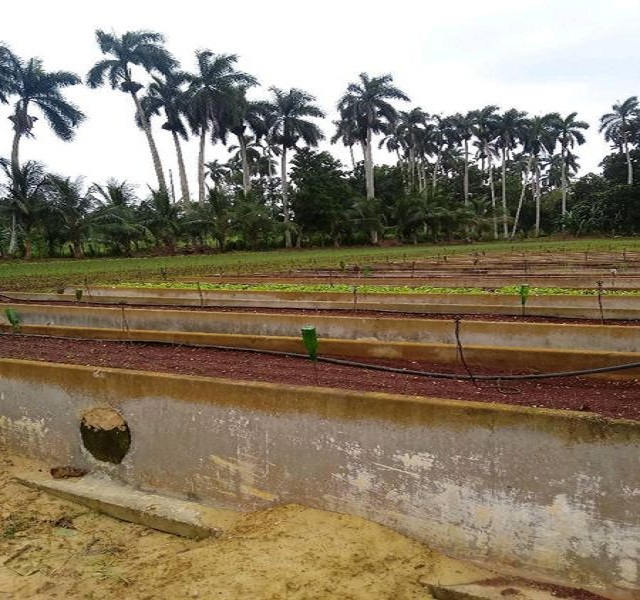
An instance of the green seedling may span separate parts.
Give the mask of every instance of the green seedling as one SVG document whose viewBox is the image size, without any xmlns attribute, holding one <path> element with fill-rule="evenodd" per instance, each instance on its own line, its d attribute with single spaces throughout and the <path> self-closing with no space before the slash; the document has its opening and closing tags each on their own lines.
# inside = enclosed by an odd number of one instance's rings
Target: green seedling
<svg viewBox="0 0 640 600">
<path fill-rule="evenodd" d="M 363 276 L 366 277 L 370 277 L 372 272 L 372 267 L 368 265 L 365 265 L 363 269 Z"/>
<path fill-rule="evenodd" d="M 79 288 L 75 290 L 75 298 L 78 302 L 82 299 L 83 295 L 83 290 Z"/>
<path fill-rule="evenodd" d="M 6 308 L 5 311 L 5 315 L 12 328 L 14 332 L 20 331 L 20 318 L 17 312 L 12 308 Z"/>
<path fill-rule="evenodd" d="M 529 284 L 522 284 L 519 288 L 519 294 L 521 303 L 522 311 L 522 316 L 525 316 L 525 311 L 526 303 L 530 293 L 530 288 Z"/>
<path fill-rule="evenodd" d="M 311 325 L 306 325 L 301 328 L 302 339 L 310 359 L 313 361 L 317 360 L 318 341 L 317 334 L 315 326 Z"/>
</svg>

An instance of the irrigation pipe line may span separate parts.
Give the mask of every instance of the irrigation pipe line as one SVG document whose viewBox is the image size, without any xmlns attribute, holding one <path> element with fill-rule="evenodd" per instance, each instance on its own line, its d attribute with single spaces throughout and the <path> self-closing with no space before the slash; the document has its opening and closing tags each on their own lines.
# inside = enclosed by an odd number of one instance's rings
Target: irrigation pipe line
<svg viewBox="0 0 640 600">
<path fill-rule="evenodd" d="M 636 362 L 588 369 L 535 374 L 513 375 L 490 375 L 462 374 L 435 372 L 400 368 L 335 358 L 318 356 L 315 361 L 327 363 L 379 371 L 441 379 L 480 381 L 512 381 L 533 380 L 570 377 L 575 377 L 640 368 L 640 362 Z M 189 343 L 180 343 L 152 340 L 117 340 L 106 338 L 88 338 L 35 334 L 0 333 L 1 336 L 21 335 L 40 338 L 77 341 L 113 342 L 178 346 L 198 348 L 208 348 L 225 351 L 249 352 L 270 355 L 309 359 L 307 354 L 292 352 L 230 346 Z"/>
</svg>

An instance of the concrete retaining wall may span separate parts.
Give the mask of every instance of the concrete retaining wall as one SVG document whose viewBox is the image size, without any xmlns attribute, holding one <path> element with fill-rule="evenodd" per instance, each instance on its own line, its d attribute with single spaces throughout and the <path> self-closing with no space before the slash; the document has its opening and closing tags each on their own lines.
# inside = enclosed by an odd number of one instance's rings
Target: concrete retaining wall
<svg viewBox="0 0 640 600">
<path fill-rule="evenodd" d="M 410 535 L 459 558 L 469 559 L 628 599 L 638 596 L 640 585 L 640 423 L 609 420 L 587 414 L 421 398 L 163 375 L 131 371 L 0 360 L 0 441 L 12 450 L 56 464 L 71 464 L 105 471 L 139 487 L 205 500 L 223 507 L 250 510 L 286 501 L 363 516 Z M 80 416 L 95 405 L 118 408 L 132 432 L 132 448 L 119 466 L 98 462 L 83 448 L 79 431 Z"/>
<path fill-rule="evenodd" d="M 92 288 L 90 296 L 86 291 L 80 304 L 86 302 L 110 304 L 242 307 L 261 308 L 278 308 L 354 310 L 354 295 L 345 293 L 263 292 L 203 291 L 201 296 L 196 290 L 180 290 L 156 288 Z M 355 307 L 361 310 L 395 312 L 521 315 L 520 297 L 515 295 L 469 294 L 369 294 L 357 293 Z M 604 296 L 603 301 L 603 313 L 601 314 L 596 296 L 531 296 L 527 302 L 526 315 L 536 316 L 599 319 L 603 316 L 607 320 L 640 318 L 640 296 Z M 35 294 L 11 292 L 5 294 L 19 301 L 28 300 L 43 302 L 76 302 L 73 293 L 59 294 Z"/>
<path fill-rule="evenodd" d="M 363 317 L 215 312 L 134 309 L 76 306 L 58 306 L 26 304 L 13 306 L 24 325 L 148 330 L 229 334 L 299 337 L 301 327 L 307 324 L 315 324 L 320 338 L 419 343 L 424 344 L 456 344 L 454 321 L 419 319 L 379 319 Z M 459 327 L 463 345 L 576 350 L 635 353 L 640 351 L 640 327 L 607 325 L 591 325 L 466 321 Z"/>
</svg>

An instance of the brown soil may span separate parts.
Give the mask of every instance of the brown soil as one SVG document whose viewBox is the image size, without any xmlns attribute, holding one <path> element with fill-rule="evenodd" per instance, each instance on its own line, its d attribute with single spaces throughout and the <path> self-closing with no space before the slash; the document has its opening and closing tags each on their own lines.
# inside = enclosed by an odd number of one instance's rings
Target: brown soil
<svg viewBox="0 0 640 600">
<path fill-rule="evenodd" d="M 0 336 L 0 357 L 38 360 L 74 364 L 135 369 L 202 376 L 328 387 L 366 391 L 373 391 L 539 407 L 587 411 L 608 417 L 640 420 L 640 387 L 638 380 L 611 381 L 597 378 L 564 378 L 528 381 L 478 382 L 452 380 L 360 369 L 353 367 L 321 363 L 316 366 L 307 359 L 288 356 L 275 356 L 256 353 L 160 344 L 109 342 L 86 340 L 55 339 L 11 334 Z M 417 370 L 464 374 L 463 367 L 414 361 L 369 360 L 365 362 Z M 473 368 L 474 374 L 498 374 L 488 369 Z"/>
<path fill-rule="evenodd" d="M 404 600 L 431 599 L 420 580 L 443 580 L 452 583 L 495 577 L 493 573 L 455 561 L 388 529 L 359 518 L 290 505 L 281 506 L 241 517 L 236 527 L 222 538 L 195 541 L 177 537 L 100 515 L 86 508 L 25 487 L 11 480 L 11 472 L 35 469 L 32 462 L 5 456 L 0 461 L 0 598 L 15 599 L 151 599 L 296 600 L 311 599 Z M 573 598 L 581 598 L 580 591 Z"/>
</svg>

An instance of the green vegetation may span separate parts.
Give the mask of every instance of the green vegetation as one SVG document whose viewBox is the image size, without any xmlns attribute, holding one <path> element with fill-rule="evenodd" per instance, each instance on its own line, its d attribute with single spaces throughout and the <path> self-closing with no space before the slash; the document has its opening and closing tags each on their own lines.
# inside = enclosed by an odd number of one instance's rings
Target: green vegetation
<svg viewBox="0 0 640 600">
<path fill-rule="evenodd" d="M 67 88 L 83 84 L 76 73 L 46 70 L 42 59 L 23 59 L 0 41 L 0 104 L 7 104 L 14 135 L 9 158 L 0 158 L 0 257 L 124 256 L 152 252 L 164 254 L 301 247 L 399 243 L 511 240 L 560 232 L 575 235 L 637 235 L 640 231 L 640 186 L 637 175 L 640 161 L 640 106 L 635 95 L 615 104 L 600 118 L 599 129 L 614 150 L 602 161 L 603 173 L 576 178 L 579 170 L 577 148 L 586 142 L 584 132 L 590 126 L 575 113 L 532 115 L 514 108 L 489 105 L 453 115 L 432 114 L 409 104 L 409 95 L 394 85 L 393 75 L 360 73 L 337 99 L 332 143 L 341 142 L 351 154 L 349 169 L 327 152 L 312 150 L 327 136 L 321 125 L 326 116 L 311 93 L 299 89 L 270 87 L 261 100 L 248 100 L 248 91 L 260 85 L 255 77 L 239 69 L 239 56 L 198 50 L 190 72 L 170 52 L 161 33 L 146 30 L 117 33 L 96 30 L 96 62 L 86 75 L 86 85 L 93 89 L 107 86 L 131 98 L 136 123 L 146 139 L 157 181 L 146 197 L 138 197 L 127 183 L 116 179 L 87 185 L 80 177 L 50 173 L 39 161 L 20 162 L 20 143 L 48 126 L 59 139 L 70 142 L 86 117 L 66 96 Z M 179 193 L 167 184 L 167 157 L 160 156 L 155 135 L 172 135 L 179 177 Z M 183 146 L 197 143 L 197 195 L 190 195 Z M 216 143 L 228 146 L 229 160 L 205 161 L 206 150 Z M 374 149 L 397 155 L 395 165 L 375 165 Z"/>
<path fill-rule="evenodd" d="M 624 252 L 640 249 L 640 240 L 628 239 L 597 239 L 587 240 L 507 243 L 503 242 L 468 245 L 416 246 L 381 248 L 364 247 L 258 252 L 238 252 L 219 254 L 164 257 L 62 260 L 10 261 L 0 262 L 0 290 L 53 291 L 66 286 L 79 286 L 120 283 L 124 281 L 146 282 L 161 281 L 178 276 L 201 276 L 219 274 L 247 274 L 261 272 L 285 272 L 300 268 L 323 268 L 343 272 L 352 266 L 391 262 L 407 263 L 429 257 L 450 257 L 458 255 L 501 253 L 521 254 L 525 258 L 526 253 L 546 251 L 554 252 L 573 251 L 587 252 L 598 251 Z"/>
<path fill-rule="evenodd" d="M 176 282 L 164 283 L 142 283 L 130 281 L 117 284 L 113 287 L 187 290 L 196 289 L 214 291 L 253 291 L 276 292 L 313 292 L 352 293 L 355 287 L 357 292 L 363 294 L 448 294 L 455 295 L 476 294 L 499 295 L 516 295 L 523 299 L 522 291 L 524 286 L 520 285 L 506 286 L 489 290 L 478 287 L 455 287 L 380 285 L 365 284 L 356 286 L 349 284 L 260 283 L 252 284 L 229 284 Z M 527 291 L 523 303 L 523 307 L 528 296 L 557 295 L 598 295 L 598 289 L 578 289 L 555 287 L 538 287 L 526 286 Z M 603 290 L 601 294 L 619 296 L 640 295 L 640 291 L 626 290 Z"/>
</svg>

